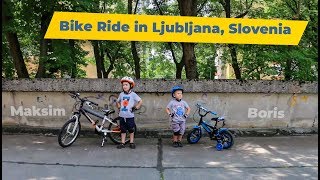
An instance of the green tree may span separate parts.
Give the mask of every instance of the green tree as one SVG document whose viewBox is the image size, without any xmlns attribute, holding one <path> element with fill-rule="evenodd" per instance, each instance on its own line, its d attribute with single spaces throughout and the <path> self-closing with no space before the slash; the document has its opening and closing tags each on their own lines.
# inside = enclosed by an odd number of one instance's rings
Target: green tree
<svg viewBox="0 0 320 180">
<path fill-rule="evenodd" d="M 31 71 L 30 73 L 30 77 L 60 77 L 64 73 L 68 73 L 72 77 L 82 77 L 84 72 L 80 70 L 80 66 L 87 64 L 82 60 L 86 54 L 80 47 L 82 45 L 78 41 L 70 40 L 59 40 L 43 39 L 54 10 L 73 11 L 76 3 L 71 3 L 71 1 L 49 1 L 45 0 L 35 1 L 28 0 L 24 1 L 11 0 L 10 3 L 13 10 L 12 16 L 14 20 L 19 26 L 4 23 L 4 29 L 9 29 L 16 28 L 17 39 L 16 44 L 20 44 L 22 54 L 19 58 L 28 61 L 33 58 L 38 61 L 36 63 L 38 68 L 35 72 Z M 16 54 L 19 54 L 19 48 L 14 48 L 9 46 L 10 51 L 12 51 Z M 14 70 L 18 73 L 20 71 L 16 66 Z"/>
<path fill-rule="evenodd" d="M 214 78 L 216 71 L 215 61 L 216 55 L 216 49 L 214 44 L 197 44 L 195 49 L 198 62 L 198 65 L 199 79 L 214 79 Z"/>
<path fill-rule="evenodd" d="M 307 20 L 308 24 L 306 29 L 304 33 L 298 46 L 278 46 L 272 47 L 269 54 L 270 58 L 278 62 L 283 68 L 285 80 L 317 80 L 318 76 L 318 71 L 317 67 L 318 63 L 318 56 L 317 52 L 318 46 L 318 17 L 317 19 L 318 11 L 318 2 L 314 0 L 309 1 L 295 0 L 274 1 L 266 0 L 268 8 L 267 11 L 267 18 L 278 18 L 282 19 L 303 20 Z"/>
<path fill-rule="evenodd" d="M 7 43 L 2 43 L 2 45 L 7 45 L 9 46 L 9 50 L 13 61 L 13 64 L 16 70 L 17 74 L 19 78 L 29 78 L 28 72 L 24 61 L 22 51 L 21 51 L 16 28 L 17 28 L 17 21 L 14 20 L 14 15 L 12 11 L 15 11 L 14 6 L 11 2 L 7 0 L 3 0 L 2 3 L 2 19 L 4 27 L 3 27 L 5 35 L 5 39 Z M 12 63 L 3 63 L 3 64 L 5 68 L 6 75 L 11 76 L 14 74 L 10 72 L 9 72 L 7 68 L 12 67 Z M 6 59 L 2 58 L 3 62 L 8 62 L 8 59 Z M 4 53 L 8 52 L 7 49 L 4 49 Z M 4 39 L 3 35 L 2 36 Z"/>
</svg>

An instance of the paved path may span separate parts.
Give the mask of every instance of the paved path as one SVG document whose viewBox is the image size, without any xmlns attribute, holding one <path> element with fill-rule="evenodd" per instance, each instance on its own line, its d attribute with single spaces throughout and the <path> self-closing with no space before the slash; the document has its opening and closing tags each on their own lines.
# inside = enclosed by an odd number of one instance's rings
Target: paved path
<svg viewBox="0 0 320 180">
<path fill-rule="evenodd" d="M 199 179 L 203 180 L 210 179 L 250 179 L 254 180 L 259 179 L 318 179 L 318 135 L 306 136 L 266 137 L 241 137 L 235 138 L 235 145 L 229 150 L 218 151 L 214 148 L 215 143 L 206 138 L 201 139 L 198 144 L 191 145 L 184 143 L 184 148 L 177 148 L 171 147 L 171 139 L 136 139 L 137 149 L 124 148 L 120 150 L 109 140 L 104 147 L 100 147 L 100 138 L 89 138 L 81 137 L 71 146 L 67 148 L 61 148 L 58 144 L 56 137 L 29 135 L 2 135 L 2 179 L 7 180 L 42 180 L 103 179 L 158 180 Z"/>
</svg>

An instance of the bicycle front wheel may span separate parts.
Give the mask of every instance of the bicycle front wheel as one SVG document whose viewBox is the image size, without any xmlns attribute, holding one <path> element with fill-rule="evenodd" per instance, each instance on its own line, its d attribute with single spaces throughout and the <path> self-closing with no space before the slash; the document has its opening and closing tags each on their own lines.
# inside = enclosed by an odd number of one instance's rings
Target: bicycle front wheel
<svg viewBox="0 0 320 180">
<path fill-rule="evenodd" d="M 121 138 L 120 121 L 120 117 L 115 118 L 112 122 L 113 122 L 117 125 L 115 125 L 111 123 L 109 125 L 108 130 L 113 131 L 115 132 L 112 132 L 108 133 L 109 138 L 116 144 L 118 144 L 122 143 Z M 129 137 L 129 133 L 127 130 L 126 135 L 126 139 L 125 143 L 129 143 L 130 139 L 129 140 L 130 135 Z M 135 125 L 134 130 L 134 134 L 136 134 L 137 129 Z"/>
<path fill-rule="evenodd" d="M 64 124 L 59 133 L 58 138 L 59 145 L 62 147 L 67 147 L 73 144 L 79 135 L 80 129 L 81 131 L 81 126 L 80 122 L 76 123 L 76 118 L 73 117 L 73 118 L 69 120 Z"/>
<path fill-rule="evenodd" d="M 194 129 L 187 135 L 187 139 L 188 143 L 193 144 L 197 143 L 200 139 L 201 137 L 201 133 L 200 129 Z"/>
</svg>

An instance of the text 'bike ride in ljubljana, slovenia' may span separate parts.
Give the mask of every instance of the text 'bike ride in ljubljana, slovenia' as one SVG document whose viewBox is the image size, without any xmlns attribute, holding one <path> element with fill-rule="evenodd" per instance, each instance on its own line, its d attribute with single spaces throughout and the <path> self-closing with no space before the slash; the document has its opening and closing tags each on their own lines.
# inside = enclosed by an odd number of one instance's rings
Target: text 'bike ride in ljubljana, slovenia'
<svg viewBox="0 0 320 180">
<path fill-rule="evenodd" d="M 173 24 L 167 24 L 162 20 L 160 24 L 156 22 L 152 23 L 152 32 L 157 33 L 160 35 L 163 35 L 167 33 L 184 33 L 188 35 L 199 33 L 208 33 L 219 34 L 224 35 L 224 30 L 220 26 L 216 25 L 195 25 L 192 21 L 183 23 L 176 22 Z M 288 26 L 284 26 L 281 22 L 276 26 L 262 26 L 244 25 L 240 23 L 232 23 L 228 26 L 229 28 L 229 34 L 287 34 L 291 34 L 291 28 Z M 97 32 L 126 32 L 130 31 L 130 26 L 127 24 L 123 24 L 119 21 L 114 23 L 110 20 L 105 22 L 101 21 L 97 22 Z M 87 23 L 82 23 L 77 20 L 73 20 L 69 21 L 60 21 L 60 31 L 92 31 L 93 24 Z M 145 24 L 141 24 L 140 25 L 138 21 L 134 21 L 134 32 L 148 32 L 148 26 Z"/>
</svg>

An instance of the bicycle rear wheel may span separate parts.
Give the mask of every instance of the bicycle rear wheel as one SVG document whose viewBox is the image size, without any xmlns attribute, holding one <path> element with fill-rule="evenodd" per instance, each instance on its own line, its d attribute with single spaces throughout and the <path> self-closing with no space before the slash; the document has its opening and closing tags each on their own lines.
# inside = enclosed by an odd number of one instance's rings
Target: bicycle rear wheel
<svg viewBox="0 0 320 180">
<path fill-rule="evenodd" d="M 223 149 L 228 149 L 232 147 L 234 143 L 234 138 L 231 132 L 227 131 L 222 132 L 220 134 L 221 138 L 221 142 L 223 146 Z"/>
<path fill-rule="evenodd" d="M 120 117 L 118 117 L 114 119 L 113 122 L 117 124 L 115 125 L 111 123 L 109 125 L 108 130 L 109 130 L 118 131 L 116 132 L 112 132 L 108 133 L 108 135 L 111 140 L 112 141 L 116 144 L 118 144 L 122 143 L 121 140 L 120 123 Z M 130 139 L 129 138 L 129 133 L 127 130 L 126 135 L 126 139 L 125 143 L 129 143 Z M 134 134 L 136 134 L 137 129 L 135 125 L 134 130 Z"/>
<path fill-rule="evenodd" d="M 81 129 L 81 125 L 79 121 L 78 122 L 76 125 L 76 119 L 74 116 L 73 118 L 69 120 L 64 124 L 59 133 L 58 138 L 59 145 L 62 147 L 67 147 L 73 144 L 79 135 L 79 133 Z M 75 127 L 75 131 L 73 133 L 73 131 Z"/>
</svg>

